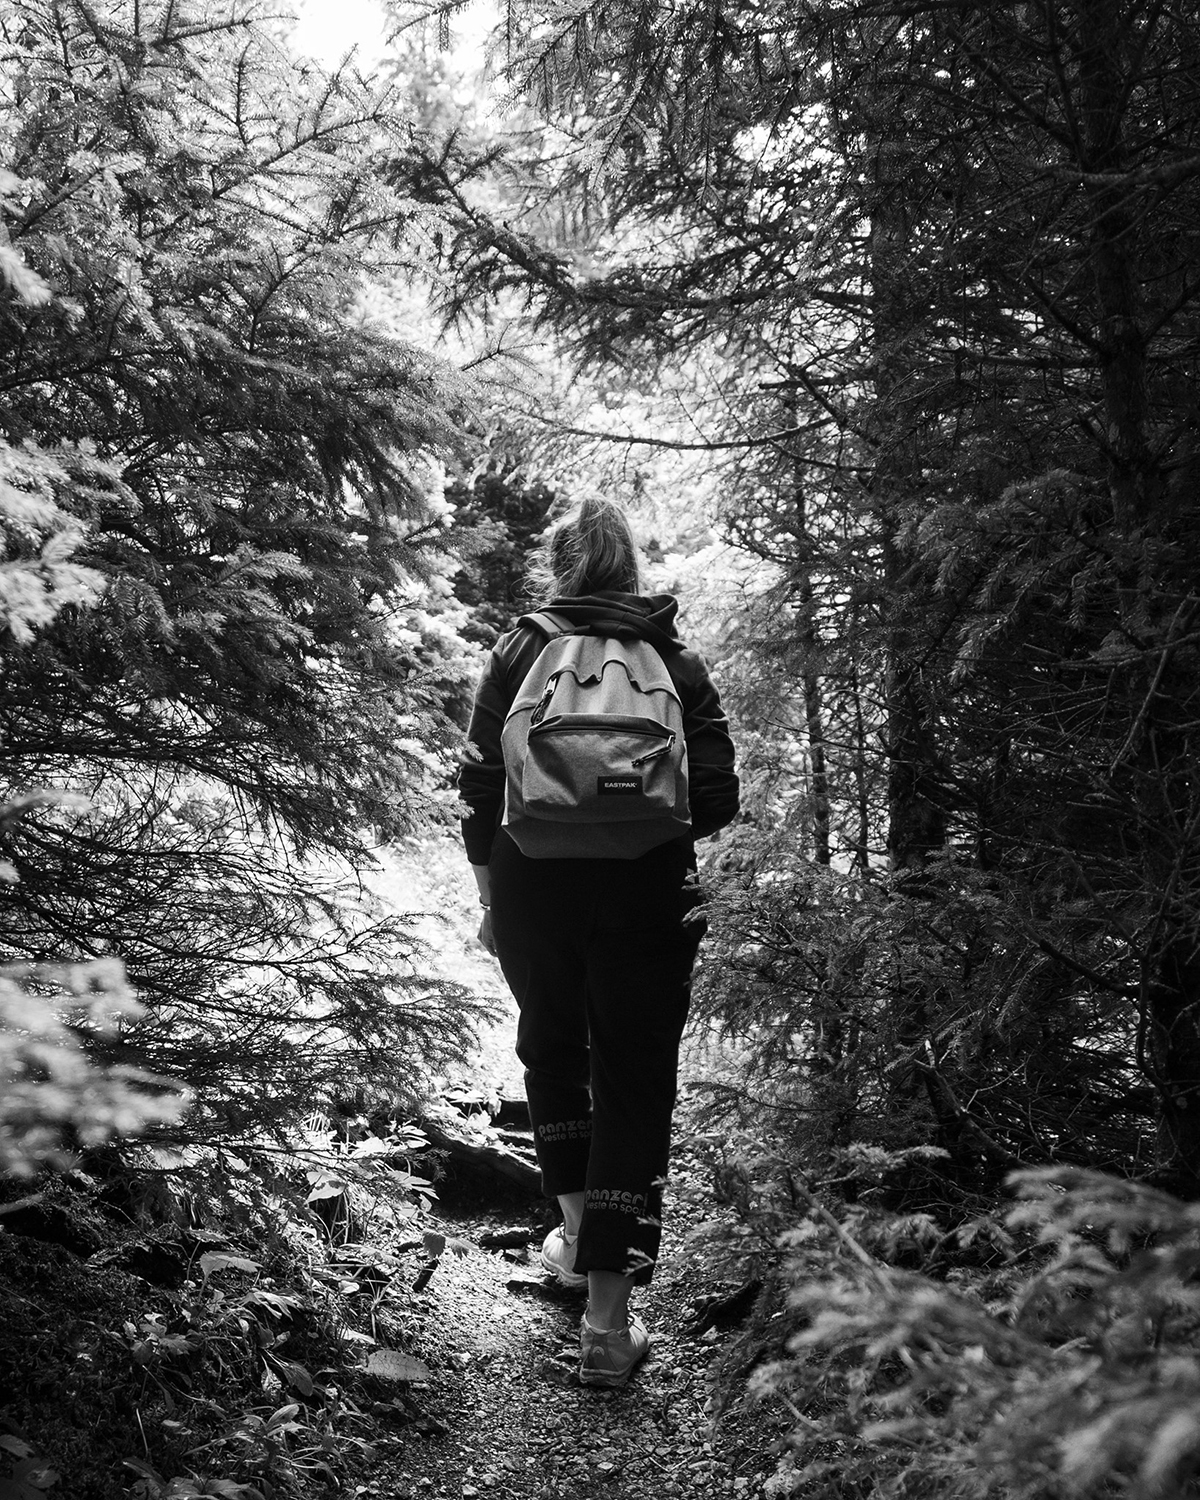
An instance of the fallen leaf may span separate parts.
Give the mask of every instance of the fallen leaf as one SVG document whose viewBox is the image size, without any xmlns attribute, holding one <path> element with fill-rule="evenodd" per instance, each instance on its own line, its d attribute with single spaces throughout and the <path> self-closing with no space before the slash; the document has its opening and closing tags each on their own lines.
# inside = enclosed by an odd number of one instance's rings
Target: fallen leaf
<svg viewBox="0 0 1200 1500">
<path fill-rule="evenodd" d="M 260 1263 L 248 1258 L 225 1252 L 206 1252 L 199 1257 L 199 1265 L 203 1278 L 207 1279 L 216 1269 L 236 1269 L 256 1274 L 261 1268 Z"/>
<path fill-rule="evenodd" d="M 382 1378 L 405 1382 L 428 1381 L 431 1377 L 431 1371 L 422 1361 L 399 1351 L 382 1349 L 372 1352 L 367 1361 L 366 1372 Z"/>
</svg>

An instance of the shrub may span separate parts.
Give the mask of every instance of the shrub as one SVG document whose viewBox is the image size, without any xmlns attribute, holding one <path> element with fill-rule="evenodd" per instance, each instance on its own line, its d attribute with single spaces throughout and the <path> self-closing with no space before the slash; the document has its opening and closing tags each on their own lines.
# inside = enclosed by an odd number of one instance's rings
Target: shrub
<svg viewBox="0 0 1200 1500">
<path fill-rule="evenodd" d="M 982 1235 L 1007 1249 L 1005 1264 L 993 1272 L 955 1270 L 943 1280 L 893 1267 L 812 1199 L 807 1218 L 784 1237 L 792 1311 L 799 1325 L 788 1341 L 788 1356 L 758 1368 L 751 1382 L 757 1394 L 784 1399 L 795 1417 L 788 1451 L 770 1485 L 773 1495 L 803 1494 L 810 1500 L 859 1494 L 1017 1500 L 1151 1496 L 1164 1500 L 1193 1496 L 1200 1465 L 1200 1286 L 1200 1208 L 1131 1182 L 1080 1169 L 1049 1168 L 1015 1173 L 1009 1184 L 1019 1200 L 1002 1224 L 982 1220 L 955 1233 L 963 1250 Z"/>
</svg>

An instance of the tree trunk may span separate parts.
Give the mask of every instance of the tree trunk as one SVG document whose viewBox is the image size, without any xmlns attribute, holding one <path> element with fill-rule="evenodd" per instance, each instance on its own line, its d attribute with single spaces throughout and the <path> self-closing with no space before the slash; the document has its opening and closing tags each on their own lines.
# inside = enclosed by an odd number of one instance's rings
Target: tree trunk
<svg viewBox="0 0 1200 1500">
<path fill-rule="evenodd" d="M 1200 1198 L 1200 949 L 1195 931 L 1176 933 L 1154 953 L 1146 967 L 1151 971 L 1144 989 L 1148 1022 L 1146 1070 L 1155 1086 L 1159 1102 L 1157 1182 L 1189 1200 Z"/>
<path fill-rule="evenodd" d="M 814 861 L 827 868 L 831 862 L 831 822 L 821 678 L 819 673 L 822 651 L 812 572 L 813 543 L 809 532 L 803 465 L 798 461 L 794 465 L 794 499 L 797 555 L 794 567 L 793 589 L 799 607 L 798 632 L 801 649 L 801 680 L 810 776 L 810 792 Z M 792 424 L 798 421 L 794 397 L 788 414 Z"/>
<path fill-rule="evenodd" d="M 820 677 L 814 672 L 806 671 L 803 675 L 802 684 L 810 765 L 814 856 L 817 863 L 827 868 L 831 863 L 831 820 Z"/>
<path fill-rule="evenodd" d="M 945 843 L 946 819 L 936 794 L 938 760 L 933 708 L 920 644 L 929 602 L 926 574 L 897 540 L 921 469 L 904 397 L 911 377 L 914 310 L 909 287 L 914 246 L 906 186 L 912 171 L 911 144 L 894 134 L 904 111 L 896 92 L 882 82 L 892 70 L 898 43 L 893 22 L 870 22 L 866 42 L 874 52 L 864 107 L 871 188 L 869 248 L 874 358 L 873 416 L 870 426 L 877 450 L 872 482 L 883 562 L 883 609 L 887 621 L 885 702 L 887 743 L 888 856 L 899 898 L 919 896 L 927 857 Z M 924 980 L 904 972 L 902 962 L 894 985 L 891 1020 L 900 1052 L 900 1066 L 893 1070 L 889 1114 L 916 1119 L 925 1103 L 938 1103 L 929 1099 L 923 1074 L 931 1005 Z"/>
<path fill-rule="evenodd" d="M 1159 1095 L 1158 1178 L 1189 1197 L 1200 1197 L 1200 954 L 1195 914 L 1189 908 L 1188 889 L 1195 877 L 1194 710 L 1186 702 L 1196 691 L 1187 671 L 1172 666 L 1172 619 L 1183 606 L 1178 595 L 1165 589 L 1141 536 L 1160 537 L 1170 518 L 1163 515 L 1164 475 L 1150 438 L 1149 320 L 1143 300 L 1144 198 L 1133 186 L 1126 135 L 1128 110 L 1138 81 L 1132 74 L 1142 54 L 1134 25 L 1138 10 L 1111 0 L 1076 0 L 1076 26 L 1085 43 L 1079 61 L 1082 168 L 1089 184 L 1090 246 L 1109 485 L 1114 523 L 1130 558 L 1121 585 L 1122 623 L 1133 640 L 1160 635 L 1161 653 L 1147 655 L 1140 683 L 1125 690 L 1132 722 L 1112 772 L 1132 780 L 1149 905 L 1158 912 L 1156 934 L 1144 956 L 1142 993 L 1144 1045 L 1139 1060 Z M 1127 796 L 1130 782 L 1109 778 L 1113 796 Z"/>
<path fill-rule="evenodd" d="M 862 703 L 862 692 L 857 669 L 853 668 L 850 688 L 854 712 L 854 739 L 853 770 L 856 831 L 853 848 L 855 866 L 863 875 L 870 869 L 870 846 L 871 810 L 867 764 L 867 732 Z"/>
</svg>

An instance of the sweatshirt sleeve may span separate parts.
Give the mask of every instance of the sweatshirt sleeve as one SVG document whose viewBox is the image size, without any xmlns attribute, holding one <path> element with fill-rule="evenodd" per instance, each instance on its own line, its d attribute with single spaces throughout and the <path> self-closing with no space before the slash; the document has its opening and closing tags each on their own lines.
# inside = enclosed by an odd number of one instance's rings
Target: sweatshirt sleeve
<svg viewBox="0 0 1200 1500">
<path fill-rule="evenodd" d="M 505 771 L 502 752 L 501 735 L 508 708 L 507 693 L 507 674 L 501 654 L 493 649 L 479 681 L 457 779 L 459 795 L 470 811 L 462 822 L 462 834 L 469 862 L 474 865 L 487 865 L 502 811 L 505 788 Z"/>
<path fill-rule="evenodd" d="M 686 651 L 686 690 L 681 693 L 688 758 L 689 798 L 694 838 L 705 838 L 730 823 L 737 814 L 739 806 L 739 779 L 735 772 L 734 747 L 718 694 L 702 658 L 696 652 Z"/>
</svg>

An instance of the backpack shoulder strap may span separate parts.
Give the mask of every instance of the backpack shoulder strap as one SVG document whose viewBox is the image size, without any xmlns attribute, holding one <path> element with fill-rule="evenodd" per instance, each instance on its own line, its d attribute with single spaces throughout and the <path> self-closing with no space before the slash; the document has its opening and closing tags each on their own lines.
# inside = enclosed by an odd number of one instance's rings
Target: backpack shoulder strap
<svg viewBox="0 0 1200 1500">
<path fill-rule="evenodd" d="M 539 611 L 521 616 L 517 623 L 521 625 L 531 625 L 543 633 L 549 641 L 563 635 L 579 633 L 571 623 L 550 611 Z"/>
</svg>

